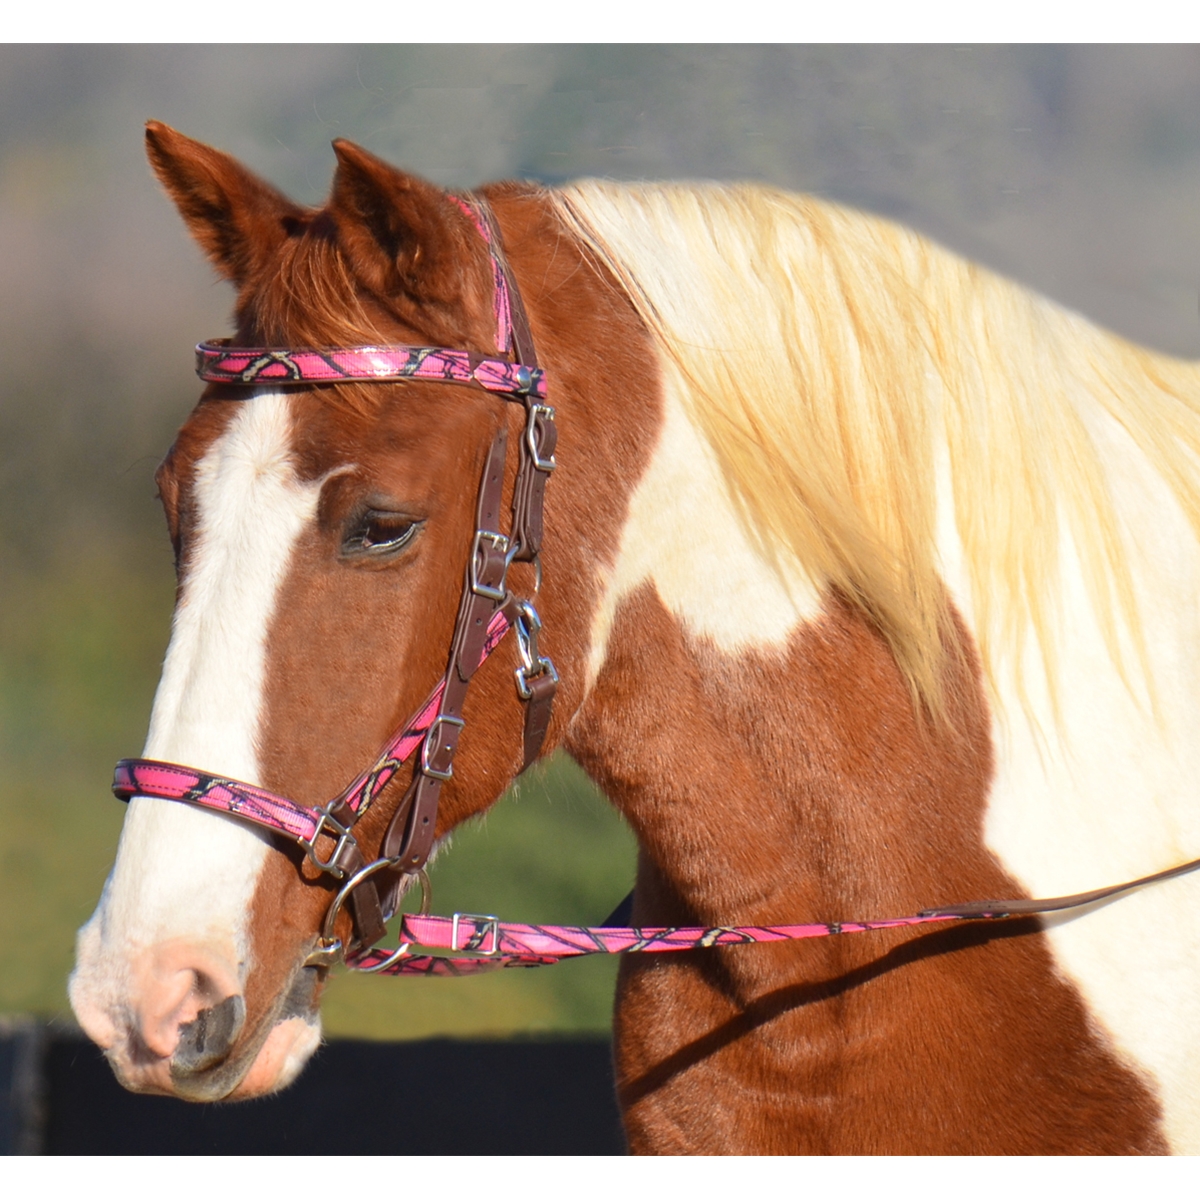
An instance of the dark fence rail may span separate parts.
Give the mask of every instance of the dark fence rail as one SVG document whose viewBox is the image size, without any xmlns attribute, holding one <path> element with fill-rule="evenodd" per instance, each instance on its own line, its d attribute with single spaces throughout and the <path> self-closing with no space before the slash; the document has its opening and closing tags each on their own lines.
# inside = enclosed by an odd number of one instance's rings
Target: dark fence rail
<svg viewBox="0 0 1200 1200">
<path fill-rule="evenodd" d="M 159 1097 L 133 1095 L 120 1088 L 98 1050 L 76 1034 L 57 1034 L 32 1021 L 9 1019 L 0 1025 L 0 1152 L 13 1154 L 304 1154 L 333 1149 L 339 1154 L 623 1154 L 625 1148 L 615 1101 L 609 1042 L 597 1040 L 434 1040 L 392 1043 L 340 1040 L 327 1043 L 293 1086 L 276 1096 L 238 1104 L 196 1105 Z"/>
</svg>

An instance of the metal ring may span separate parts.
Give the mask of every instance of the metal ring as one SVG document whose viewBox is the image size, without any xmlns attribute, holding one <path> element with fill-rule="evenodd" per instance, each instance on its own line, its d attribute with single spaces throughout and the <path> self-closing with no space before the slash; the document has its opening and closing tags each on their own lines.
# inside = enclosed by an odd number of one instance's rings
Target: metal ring
<svg viewBox="0 0 1200 1200">
<path fill-rule="evenodd" d="M 337 940 L 334 931 L 337 918 L 351 892 L 366 879 L 384 869 L 394 869 L 399 866 L 402 860 L 398 858 L 381 858 L 365 866 L 349 878 L 338 891 L 327 913 L 323 924 L 321 940 L 327 945 Z M 426 872 L 420 868 L 415 871 L 405 871 L 401 874 L 416 876 L 422 891 L 422 900 L 420 915 L 427 915 L 430 907 L 431 899 L 431 888 Z"/>
<path fill-rule="evenodd" d="M 385 970 L 401 958 L 407 955 L 412 943 L 404 942 L 394 952 L 378 964 L 368 967 L 356 966 L 354 969 L 362 973 L 378 973 Z"/>
</svg>

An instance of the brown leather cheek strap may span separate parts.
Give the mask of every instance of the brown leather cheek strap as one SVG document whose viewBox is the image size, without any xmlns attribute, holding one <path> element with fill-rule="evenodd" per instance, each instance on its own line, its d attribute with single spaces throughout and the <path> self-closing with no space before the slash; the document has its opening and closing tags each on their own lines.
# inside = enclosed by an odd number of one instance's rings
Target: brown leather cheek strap
<svg viewBox="0 0 1200 1200">
<path fill-rule="evenodd" d="M 453 777 L 453 762 L 464 727 L 463 707 L 471 678 L 480 664 L 489 626 L 498 609 L 504 608 L 516 633 L 521 662 L 515 674 L 518 694 L 525 706 L 522 770 L 539 755 L 549 726 L 559 676 L 539 648 L 540 618 L 530 601 L 516 599 L 508 589 L 507 570 L 513 560 L 537 564 L 544 532 L 543 510 L 546 482 L 555 468 L 556 429 L 553 409 L 527 393 L 523 397 L 525 417 L 513 498 L 511 536 L 499 531 L 508 439 L 507 422 L 502 422 L 485 460 L 477 502 L 475 529 L 454 629 L 440 707 L 417 756 L 412 780 L 391 821 L 381 844 L 379 857 L 394 860 L 395 866 L 363 880 L 349 895 L 359 945 L 371 945 L 384 935 L 386 919 L 396 910 L 404 877 L 422 870 L 433 848 L 441 787 Z M 525 308 L 503 252 L 499 232 L 486 205 L 477 201 L 510 296 L 515 361 L 533 369 L 538 366 Z"/>
</svg>

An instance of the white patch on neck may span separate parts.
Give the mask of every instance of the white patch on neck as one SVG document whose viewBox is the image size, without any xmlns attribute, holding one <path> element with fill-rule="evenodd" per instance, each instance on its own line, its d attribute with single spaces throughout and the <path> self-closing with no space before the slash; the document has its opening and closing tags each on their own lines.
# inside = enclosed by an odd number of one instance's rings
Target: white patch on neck
<svg viewBox="0 0 1200 1200">
<path fill-rule="evenodd" d="M 239 403 L 238 412 L 196 466 L 194 487 L 197 527 L 145 747 L 145 757 L 181 763 L 253 783 L 260 782 L 256 735 L 263 705 L 267 633 L 297 538 L 314 516 L 320 483 L 300 484 L 291 461 L 291 419 L 287 395 L 267 393 Z M 72 1001 L 113 1011 L 128 1002 L 136 955 L 175 939 L 211 947 L 232 960 L 243 982 L 247 965 L 247 915 L 267 847 L 267 836 L 228 818 L 170 801 L 135 797 L 130 803 L 115 865 L 95 914 L 80 933 L 77 968 L 72 981 Z"/>
<path fill-rule="evenodd" d="M 1128 689 L 1110 660 L 1071 539 L 1063 539 L 1060 610 L 1064 615 L 1057 640 L 1060 718 L 1056 717 L 1040 664 L 1032 653 L 1026 654 L 1026 703 L 1017 692 L 1010 664 L 997 664 L 992 729 L 997 768 L 986 815 L 985 844 L 1028 893 L 1038 898 L 1075 893 L 1127 881 L 1200 856 L 1200 551 L 1178 502 L 1125 432 L 1110 417 L 1097 416 L 1097 437 L 1124 527 L 1159 708 L 1152 712 L 1133 651 L 1127 656 L 1135 690 Z M 1090 911 L 1047 919 L 1047 936 L 1058 967 L 1078 989 L 1092 1017 L 1123 1057 L 1149 1080 L 1163 1106 L 1165 1135 L 1176 1153 L 1200 1154 L 1200 873 L 1149 887 Z M 944 462 L 939 483 L 939 549 L 946 581 L 964 619 L 974 628 L 969 591 L 949 503 L 949 471 Z"/>
<path fill-rule="evenodd" d="M 753 542 L 723 480 L 713 450 L 690 421 L 677 395 L 678 384 L 668 363 L 664 365 L 664 420 L 651 462 L 631 498 L 618 556 L 593 621 L 588 676 L 590 688 L 603 664 L 613 622 L 621 602 L 644 583 L 652 582 L 664 606 L 677 617 L 690 635 L 710 641 L 721 651 L 733 654 L 768 647 L 783 647 L 800 622 L 818 617 L 821 598 L 811 581 L 794 570 L 776 570 Z"/>
</svg>

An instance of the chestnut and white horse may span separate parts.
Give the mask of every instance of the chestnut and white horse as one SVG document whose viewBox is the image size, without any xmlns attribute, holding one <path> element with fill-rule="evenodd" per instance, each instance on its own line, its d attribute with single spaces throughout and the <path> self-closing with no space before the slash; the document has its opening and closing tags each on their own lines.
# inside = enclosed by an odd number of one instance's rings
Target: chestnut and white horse
<svg viewBox="0 0 1200 1200">
<path fill-rule="evenodd" d="M 547 495 L 539 607 L 561 683 L 543 750 L 565 747 L 627 817 L 640 841 L 634 924 L 708 926 L 888 916 L 975 897 L 1061 895 L 1150 873 L 1200 853 L 1200 369 L 1137 348 L 888 222 L 764 187 L 587 183 L 552 190 L 509 184 L 482 189 L 520 292 L 558 423 L 557 471 Z M 649 1152 L 1200 1152 L 1200 878 L 1190 875 L 1062 916 L 625 959 L 614 1015 L 618 1084 L 631 1148 Z M 521 438 L 523 412 L 480 389 L 414 377 L 405 381 L 208 387 L 157 476 L 179 567 L 179 602 L 144 753 L 319 805 L 351 779 L 446 670 L 483 463 L 502 423 Z M 283 842 L 227 816 L 145 795 L 132 799 L 115 864 L 95 914 L 80 934 L 70 999 L 126 1087 L 203 1099 L 254 1096 L 287 1085 L 317 1046 L 324 970 L 309 959 L 336 884 Z M 238 290 L 234 347 L 438 346 L 498 359 L 492 260 L 468 205 L 342 141 L 330 201 L 320 210 L 294 204 L 230 158 L 153 122 L 146 132 L 151 163 L 207 255 Z M 510 644 L 478 668 L 435 825 L 438 839 L 493 802 L 524 764 Z M 408 778 L 385 788 L 358 828 L 362 846 L 377 849 Z M 534 568 L 515 561 L 510 574 L 531 594 Z"/>
</svg>

